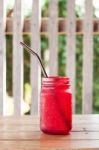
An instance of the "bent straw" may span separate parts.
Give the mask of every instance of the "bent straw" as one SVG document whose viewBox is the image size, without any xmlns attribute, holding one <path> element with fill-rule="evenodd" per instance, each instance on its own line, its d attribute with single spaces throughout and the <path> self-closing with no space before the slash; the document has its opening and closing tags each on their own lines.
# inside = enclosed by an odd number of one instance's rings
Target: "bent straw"
<svg viewBox="0 0 99 150">
<path fill-rule="evenodd" d="M 24 43 L 22 42 L 20 42 L 21 45 L 25 48 L 26 48 L 27 51 L 32 54 L 36 56 L 40 64 L 43 71 L 44 76 L 47 78 L 48 78 L 48 76 L 46 72 L 42 62 L 38 54 L 35 52 L 28 46 Z"/>
<path fill-rule="evenodd" d="M 19 43 L 25 48 L 26 48 L 27 51 L 32 54 L 36 56 L 39 61 L 40 64 L 43 71 L 45 77 L 48 78 L 48 76 L 46 72 L 42 62 L 40 58 L 37 53 L 35 53 L 29 46 L 28 47 L 25 43 L 21 42 Z M 63 112 L 60 107 L 60 106 L 56 101 L 56 107 L 60 108 L 58 109 L 60 114 L 61 114 L 63 120 L 67 125 L 68 123 L 68 121 L 66 121 L 65 116 Z M 53 95 L 56 100 L 58 99 L 56 92 L 55 91 Z"/>
</svg>

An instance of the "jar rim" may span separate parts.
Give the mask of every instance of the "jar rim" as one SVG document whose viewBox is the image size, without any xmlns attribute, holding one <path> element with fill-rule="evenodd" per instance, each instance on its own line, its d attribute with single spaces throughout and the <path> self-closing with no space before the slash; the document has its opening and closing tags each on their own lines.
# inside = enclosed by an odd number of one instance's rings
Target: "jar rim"
<svg viewBox="0 0 99 150">
<path fill-rule="evenodd" d="M 44 77 L 42 79 L 43 83 L 46 82 L 64 82 L 68 83 L 70 79 L 69 77 L 65 76 L 66 77 L 62 76 L 49 76 L 48 78 Z"/>
<path fill-rule="evenodd" d="M 47 77 L 43 77 L 44 80 L 57 79 L 65 79 L 69 80 L 70 78 L 66 76 L 51 76 Z"/>
</svg>

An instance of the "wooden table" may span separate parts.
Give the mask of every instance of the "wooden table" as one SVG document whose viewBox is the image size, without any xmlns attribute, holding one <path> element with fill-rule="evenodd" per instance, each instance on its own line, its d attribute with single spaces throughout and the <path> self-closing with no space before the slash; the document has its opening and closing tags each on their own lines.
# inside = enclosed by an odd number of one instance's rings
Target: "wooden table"
<svg viewBox="0 0 99 150">
<path fill-rule="evenodd" d="M 56 135 L 48 135 L 41 132 L 39 128 L 39 120 L 36 118 L 30 116 L 18 117 L 0 117 L 0 150 L 75 150 L 73 149 L 81 150 L 85 149 L 86 150 L 90 150 L 88 149 L 95 150 L 99 150 L 99 115 L 77 115 L 73 116 L 73 128 L 71 133 L 69 134 L 71 135 Z"/>
</svg>

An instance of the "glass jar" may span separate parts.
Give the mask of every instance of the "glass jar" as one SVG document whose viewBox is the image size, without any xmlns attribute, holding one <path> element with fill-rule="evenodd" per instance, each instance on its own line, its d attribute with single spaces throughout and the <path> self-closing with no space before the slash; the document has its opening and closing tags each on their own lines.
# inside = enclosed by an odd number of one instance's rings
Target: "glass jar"
<svg viewBox="0 0 99 150">
<path fill-rule="evenodd" d="M 53 77 L 43 78 L 42 81 L 41 93 L 40 106 L 40 125 L 41 131 L 45 132 L 43 133 L 54 134 L 68 134 L 70 131 L 72 127 L 72 96 L 70 88 L 69 78 L 65 77 L 56 76 L 58 77 Z"/>
</svg>

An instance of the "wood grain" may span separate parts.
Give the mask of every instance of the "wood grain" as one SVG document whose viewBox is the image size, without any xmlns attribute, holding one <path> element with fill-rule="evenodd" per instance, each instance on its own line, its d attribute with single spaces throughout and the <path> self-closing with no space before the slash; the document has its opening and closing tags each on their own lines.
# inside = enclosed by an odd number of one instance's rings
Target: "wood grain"
<svg viewBox="0 0 99 150">
<path fill-rule="evenodd" d="M 3 104 L 5 100 L 6 94 L 6 53 L 5 38 L 5 20 L 6 20 L 5 16 L 4 1 L 5 0 L 0 0 L 0 115 L 4 114 L 3 113 L 4 104 L 3 106 Z"/>
<path fill-rule="evenodd" d="M 73 113 L 75 113 L 75 73 L 76 72 L 75 68 L 76 70 L 75 65 L 76 61 L 75 60 L 75 28 L 76 30 L 75 26 L 76 28 L 75 23 L 76 23 L 75 18 L 75 0 L 74 1 L 70 0 L 68 0 L 67 3 L 67 15 L 68 13 L 67 18 L 67 37 L 66 41 L 67 41 L 66 58 L 66 73 L 69 78 L 70 76 L 71 86 L 71 87 L 73 95 Z"/>
<path fill-rule="evenodd" d="M 58 26 L 58 34 L 67 34 L 67 18 L 63 18 L 59 17 L 57 18 Z M 44 17 L 42 18 L 41 19 L 40 34 L 43 35 L 41 34 L 46 34 L 44 35 L 48 34 L 48 26 L 49 18 Z M 83 20 L 81 19 L 76 18 L 75 23 L 76 23 L 76 27 L 75 31 L 76 29 L 76 34 L 79 35 L 83 35 Z M 30 21 L 31 23 L 30 19 L 25 18 L 24 21 L 23 27 L 22 31 L 24 31 L 21 33 L 26 34 L 31 34 Z M 13 18 L 9 18 L 7 17 L 6 21 L 6 25 L 5 34 L 12 34 L 12 26 Z M 98 25 L 99 27 L 99 23 L 98 19 L 94 18 L 93 19 L 93 34 L 99 34 L 99 30 Z"/>
<path fill-rule="evenodd" d="M 22 17 L 21 6 L 22 8 L 21 0 L 17 0 L 16 2 L 15 0 L 14 7 L 13 26 L 13 88 L 14 104 L 14 115 L 20 115 L 21 113 L 21 102 L 23 99 L 23 50 L 21 44 L 20 46 L 20 41 L 22 41 L 22 26 L 23 26 L 22 24 L 23 20 L 22 22 Z"/>
<path fill-rule="evenodd" d="M 50 75 L 54 76 L 57 75 L 58 71 L 58 35 L 57 37 L 58 29 L 58 1 L 56 0 L 50 0 L 49 3 L 49 20 L 48 29 L 49 33 L 48 31 L 49 43 L 49 71 Z"/>
<path fill-rule="evenodd" d="M 62 141 L 64 142 L 58 141 L 53 142 L 51 141 L 52 142 L 48 141 L 44 142 L 43 140 L 41 141 L 19 141 L 16 140 L 12 141 L 2 141 L 1 140 L 0 145 L 2 145 L 2 147 L 0 147 L 0 150 L 6 149 L 9 150 L 98 150 L 99 143 L 98 139 L 97 141 L 90 141 L 92 142 L 84 140 L 82 142 L 81 140 L 72 142 L 70 141 L 64 141 L 66 142 Z"/>
<path fill-rule="evenodd" d="M 92 24 L 93 18 L 93 8 L 92 1 L 90 0 L 86 0 L 85 7 L 85 9 L 86 13 L 85 11 L 84 24 L 84 31 L 83 48 L 83 104 L 82 109 L 83 107 L 83 113 L 89 114 L 87 113 L 92 113 L 92 96 L 93 98 L 92 94 L 93 88 L 92 84 L 93 78 L 93 34 L 92 36 L 93 28 L 93 22 Z"/>
<path fill-rule="evenodd" d="M 69 135 L 51 135 L 45 134 L 40 131 L 39 124 L 39 118 L 31 116 L 16 117 L 0 117 L 0 146 L 0 150 L 6 149 L 9 150 L 34 150 L 34 149 L 41 150 L 50 150 L 48 149 L 55 150 L 75 150 L 73 149 L 80 150 L 94 150 L 99 149 L 99 115 L 73 115 L 73 128 Z"/>
<path fill-rule="evenodd" d="M 35 56 L 31 55 L 31 70 L 30 77 L 32 89 L 31 98 L 32 96 L 31 101 L 32 101 L 31 104 L 31 115 L 35 115 L 35 116 L 39 115 L 39 104 L 40 90 L 40 86 L 41 84 L 40 79 L 41 75 L 40 68 L 37 58 Z M 32 11 L 31 26 L 31 47 L 34 51 L 40 55 L 40 36 L 39 32 L 40 24 L 40 4 L 39 2 L 41 1 L 37 0 L 36 1 L 34 0 L 32 4 Z"/>
</svg>

